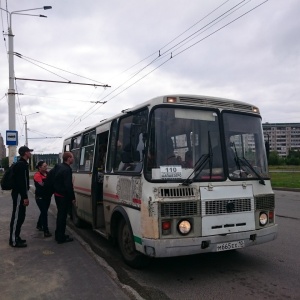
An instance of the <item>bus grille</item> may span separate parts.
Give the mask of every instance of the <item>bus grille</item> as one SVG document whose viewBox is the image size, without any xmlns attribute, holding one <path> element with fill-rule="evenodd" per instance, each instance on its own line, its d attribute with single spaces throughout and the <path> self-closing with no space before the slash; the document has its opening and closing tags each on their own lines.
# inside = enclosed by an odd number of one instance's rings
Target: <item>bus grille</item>
<svg viewBox="0 0 300 300">
<path fill-rule="evenodd" d="M 176 187 L 174 188 L 159 188 L 158 192 L 158 196 L 161 197 L 170 197 L 174 198 L 187 197 L 193 197 L 195 196 L 195 192 L 194 188 L 190 187 Z"/>
<path fill-rule="evenodd" d="M 275 207 L 275 196 L 273 194 L 269 194 L 267 195 L 263 195 L 255 196 L 255 207 L 257 210 L 260 209 L 274 209 Z"/>
<path fill-rule="evenodd" d="M 231 102 L 226 99 L 228 101 L 217 100 L 206 98 L 195 98 L 185 97 L 181 97 L 179 98 L 181 103 L 187 103 L 194 104 L 202 106 L 215 107 L 221 107 L 225 109 L 236 109 L 246 111 L 253 112 L 252 106 L 246 104 Z"/>
<path fill-rule="evenodd" d="M 251 200 L 250 198 L 247 198 L 243 199 L 229 199 L 221 200 L 205 201 L 204 206 L 205 204 L 205 215 L 213 215 L 222 214 L 235 213 L 240 212 L 251 211 Z"/>
<path fill-rule="evenodd" d="M 200 202 L 198 201 L 187 201 L 183 202 L 178 202 L 160 203 L 160 216 L 163 217 L 178 217 L 191 216 L 200 215 Z"/>
</svg>

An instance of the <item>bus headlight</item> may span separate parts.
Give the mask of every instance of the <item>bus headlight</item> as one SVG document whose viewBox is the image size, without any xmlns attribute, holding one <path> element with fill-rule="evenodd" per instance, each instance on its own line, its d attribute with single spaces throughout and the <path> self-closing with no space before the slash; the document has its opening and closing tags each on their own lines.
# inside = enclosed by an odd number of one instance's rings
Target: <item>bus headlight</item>
<svg viewBox="0 0 300 300">
<path fill-rule="evenodd" d="M 260 213 L 259 220 L 259 222 L 261 226 L 265 226 L 266 225 L 268 221 L 268 217 L 266 213 L 265 212 L 261 212 L 263 213 Z"/>
<path fill-rule="evenodd" d="M 190 222 L 191 221 L 186 220 L 182 220 L 178 223 L 177 228 L 179 233 L 183 235 L 185 235 L 189 234 L 192 228 L 192 226 Z"/>
</svg>

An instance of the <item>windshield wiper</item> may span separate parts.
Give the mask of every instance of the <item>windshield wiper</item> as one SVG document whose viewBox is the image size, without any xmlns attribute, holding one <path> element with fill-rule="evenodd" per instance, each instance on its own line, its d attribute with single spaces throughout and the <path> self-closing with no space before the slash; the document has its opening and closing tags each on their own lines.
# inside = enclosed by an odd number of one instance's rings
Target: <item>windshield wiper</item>
<svg viewBox="0 0 300 300">
<path fill-rule="evenodd" d="M 237 159 L 240 161 L 250 169 L 257 177 L 259 179 L 259 183 L 265 185 L 265 181 L 264 180 L 261 176 L 253 167 L 249 161 L 244 157 L 241 158 L 237 156 Z"/>
<path fill-rule="evenodd" d="M 183 181 L 182 185 L 187 186 L 191 184 L 194 180 L 200 173 L 204 168 L 207 162 L 208 161 L 209 161 L 210 175 L 210 179 L 212 175 L 212 169 L 213 155 L 211 143 L 210 132 L 208 131 L 208 154 L 204 154 L 200 156 L 200 157 L 197 161 L 194 166 L 193 172 L 188 176 L 188 178 Z M 190 179 L 193 174 L 195 174 L 193 178 L 194 179 Z"/>
<path fill-rule="evenodd" d="M 235 155 L 235 160 L 236 164 L 240 171 L 240 175 L 242 173 L 242 169 L 240 163 L 241 162 L 246 166 L 256 175 L 259 180 L 259 183 L 265 185 L 265 181 L 264 180 L 257 172 L 250 163 L 244 156 L 241 159 L 238 155 L 236 148 L 235 143 L 233 143 Z"/>
<path fill-rule="evenodd" d="M 193 171 L 188 177 L 188 178 L 183 181 L 182 184 L 182 185 L 187 186 L 191 184 L 194 180 L 194 178 L 202 171 L 207 162 L 209 158 L 209 154 L 203 154 L 198 160 L 195 164 Z M 195 176 L 194 175 L 193 179 L 190 179 L 193 174 L 195 174 Z"/>
<path fill-rule="evenodd" d="M 239 158 L 236 147 L 234 142 L 231 144 L 233 144 L 235 159 L 235 163 L 239 170 L 241 170 L 241 167 L 239 162 Z"/>
</svg>

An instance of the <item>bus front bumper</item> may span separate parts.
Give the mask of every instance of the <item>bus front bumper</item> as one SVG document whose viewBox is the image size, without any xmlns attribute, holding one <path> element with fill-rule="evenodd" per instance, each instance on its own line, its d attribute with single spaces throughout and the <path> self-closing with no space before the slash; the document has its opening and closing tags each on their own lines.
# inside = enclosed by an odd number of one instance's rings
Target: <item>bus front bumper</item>
<svg viewBox="0 0 300 300">
<path fill-rule="evenodd" d="M 143 238 L 142 243 L 145 255 L 153 257 L 166 257 L 190 255 L 202 253 L 224 251 L 233 249 L 228 249 L 225 245 L 234 245 L 234 242 L 242 242 L 243 248 L 268 242 L 276 239 L 278 230 L 277 223 L 273 226 L 254 231 L 242 232 L 229 234 L 204 237 L 183 238 L 177 239 L 151 239 Z M 220 250 L 221 245 L 223 248 Z"/>
</svg>

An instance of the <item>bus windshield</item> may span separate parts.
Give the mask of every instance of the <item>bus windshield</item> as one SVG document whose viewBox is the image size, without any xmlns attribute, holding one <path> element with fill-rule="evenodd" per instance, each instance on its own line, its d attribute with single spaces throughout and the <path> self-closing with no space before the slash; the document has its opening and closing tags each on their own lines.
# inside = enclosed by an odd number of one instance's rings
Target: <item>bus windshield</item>
<svg viewBox="0 0 300 300">
<path fill-rule="evenodd" d="M 261 121 L 260 117 L 226 112 L 227 113 L 223 113 L 224 126 L 227 163 L 229 174 L 229 178 L 233 180 L 241 178 L 248 178 L 252 179 L 255 178 L 259 179 L 264 178 L 268 178 L 268 169 L 264 142 L 263 138 Z"/>
<path fill-rule="evenodd" d="M 145 166 L 145 175 L 148 180 L 175 180 L 182 181 L 191 177 L 195 180 L 224 179 L 224 168 L 220 135 L 219 116 L 217 110 L 179 108 L 161 107 L 157 107 L 151 115 L 149 139 L 148 149 Z"/>
<path fill-rule="evenodd" d="M 161 180 L 182 182 L 188 184 L 194 181 L 214 181 L 230 179 L 235 180 L 255 179 L 262 180 L 268 177 L 267 163 L 262 133 L 261 118 L 238 113 L 223 112 L 221 116 L 216 109 L 197 109 L 166 107 L 157 107 L 152 113 L 150 119 L 150 127 L 148 149 L 144 167 L 147 180 Z M 220 133 L 224 127 L 224 136 Z"/>
</svg>

